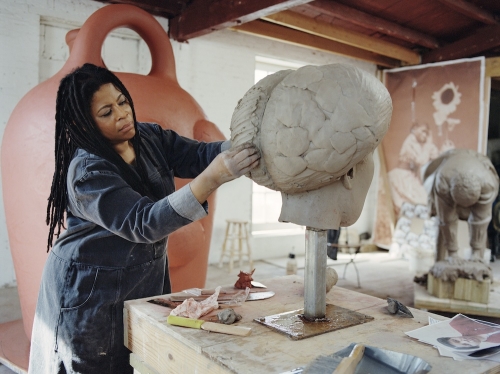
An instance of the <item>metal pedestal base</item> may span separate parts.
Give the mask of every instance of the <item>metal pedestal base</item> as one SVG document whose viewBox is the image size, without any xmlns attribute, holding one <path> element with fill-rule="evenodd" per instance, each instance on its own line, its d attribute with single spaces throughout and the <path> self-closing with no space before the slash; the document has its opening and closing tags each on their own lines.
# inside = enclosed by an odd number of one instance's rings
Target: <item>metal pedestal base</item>
<svg viewBox="0 0 500 374">
<path fill-rule="evenodd" d="M 325 318 L 310 321 L 305 318 L 303 309 L 283 313 L 269 316 L 256 318 L 254 321 L 258 322 L 280 333 L 287 335 L 293 340 L 299 340 L 348 327 L 357 325 L 368 322 L 374 319 L 373 317 L 330 304 L 326 304 L 326 313 Z"/>
</svg>

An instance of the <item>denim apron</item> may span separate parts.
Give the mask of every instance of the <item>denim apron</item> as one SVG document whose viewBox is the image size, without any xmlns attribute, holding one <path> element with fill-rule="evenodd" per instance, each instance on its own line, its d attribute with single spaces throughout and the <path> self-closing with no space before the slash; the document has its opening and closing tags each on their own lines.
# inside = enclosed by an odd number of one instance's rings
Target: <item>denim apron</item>
<svg viewBox="0 0 500 374">
<path fill-rule="evenodd" d="M 128 363 L 129 350 L 124 346 L 123 315 L 123 300 L 140 298 L 162 294 L 165 269 L 165 250 L 164 241 L 144 248 L 142 255 L 145 261 L 125 267 L 98 266 L 85 264 L 66 258 L 59 248 L 51 251 L 44 270 L 35 319 L 30 360 L 30 373 L 133 373 L 132 367 Z M 109 249 L 118 256 L 120 251 Z"/>
</svg>

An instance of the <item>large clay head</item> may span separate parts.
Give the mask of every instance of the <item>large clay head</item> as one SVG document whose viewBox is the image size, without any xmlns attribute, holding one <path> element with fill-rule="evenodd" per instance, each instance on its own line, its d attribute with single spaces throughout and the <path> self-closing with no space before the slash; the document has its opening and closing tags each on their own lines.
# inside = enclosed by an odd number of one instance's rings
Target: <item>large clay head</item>
<svg viewBox="0 0 500 374">
<path fill-rule="evenodd" d="M 233 146 L 250 141 L 260 149 L 262 156 L 260 165 L 247 175 L 260 185 L 282 192 L 283 204 L 279 220 L 321 229 L 331 229 L 352 224 L 359 218 L 373 175 L 373 152 L 388 129 L 392 112 L 392 104 L 389 93 L 377 78 L 353 66 L 342 64 L 334 64 L 322 66 L 305 66 L 295 71 L 289 70 L 278 72 L 263 79 L 251 88 L 240 101 L 234 112 L 231 124 L 231 138 Z"/>
</svg>

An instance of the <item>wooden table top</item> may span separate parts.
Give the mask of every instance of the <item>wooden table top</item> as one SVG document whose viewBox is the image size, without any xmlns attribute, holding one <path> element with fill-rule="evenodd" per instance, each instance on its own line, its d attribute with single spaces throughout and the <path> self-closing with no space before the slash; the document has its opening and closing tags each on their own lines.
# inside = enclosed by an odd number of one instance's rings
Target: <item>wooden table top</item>
<svg viewBox="0 0 500 374">
<path fill-rule="evenodd" d="M 494 361 L 478 360 L 455 361 L 451 358 L 440 357 L 437 349 L 409 337 L 404 333 L 427 325 L 429 316 L 442 321 L 445 317 L 410 308 L 415 318 L 406 318 L 390 314 L 387 310 L 387 301 L 382 299 L 334 286 L 327 295 L 327 303 L 374 317 L 373 321 L 301 340 L 294 340 L 263 325 L 254 321 L 255 318 L 303 309 L 303 278 L 293 275 L 264 280 L 260 280 L 276 293 L 271 299 L 246 302 L 234 310 L 244 318 L 235 325 L 252 327 L 252 334 L 246 338 L 165 324 L 171 309 L 147 302 L 150 298 L 127 301 L 124 308 L 125 344 L 133 353 L 133 361 L 145 368 L 139 372 L 167 373 L 281 373 L 306 365 L 321 355 L 330 355 L 354 343 L 358 343 L 420 357 L 432 366 L 431 373 L 441 374 L 474 373 L 500 373 L 500 365 Z"/>
</svg>

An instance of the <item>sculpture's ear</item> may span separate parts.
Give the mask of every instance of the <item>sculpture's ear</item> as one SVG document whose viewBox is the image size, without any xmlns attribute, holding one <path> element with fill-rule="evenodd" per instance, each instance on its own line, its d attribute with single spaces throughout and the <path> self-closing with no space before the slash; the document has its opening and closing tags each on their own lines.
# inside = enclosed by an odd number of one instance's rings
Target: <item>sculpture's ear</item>
<svg viewBox="0 0 500 374">
<path fill-rule="evenodd" d="M 345 174 L 341 177 L 343 184 L 346 189 L 351 190 L 352 188 L 352 179 L 354 179 L 356 171 L 356 165 L 355 165 Z"/>
</svg>

